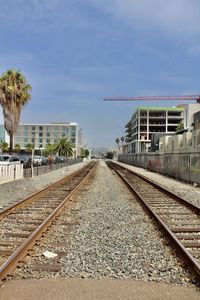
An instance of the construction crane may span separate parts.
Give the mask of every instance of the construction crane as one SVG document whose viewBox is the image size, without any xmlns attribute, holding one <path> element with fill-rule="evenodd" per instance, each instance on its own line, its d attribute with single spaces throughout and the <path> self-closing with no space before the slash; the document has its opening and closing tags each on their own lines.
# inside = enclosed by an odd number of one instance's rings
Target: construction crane
<svg viewBox="0 0 200 300">
<path fill-rule="evenodd" d="M 184 95 L 180 96 L 148 96 L 130 97 L 106 97 L 105 96 L 104 101 L 129 101 L 146 100 L 177 100 L 181 101 L 186 100 L 194 100 L 198 102 L 196 103 L 200 103 L 200 95 Z"/>
</svg>

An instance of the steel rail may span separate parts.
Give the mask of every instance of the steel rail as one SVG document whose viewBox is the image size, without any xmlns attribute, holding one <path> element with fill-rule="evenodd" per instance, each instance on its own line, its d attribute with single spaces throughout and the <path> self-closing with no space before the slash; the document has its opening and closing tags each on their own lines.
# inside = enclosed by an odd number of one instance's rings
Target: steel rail
<svg viewBox="0 0 200 300">
<path fill-rule="evenodd" d="M 136 197 L 148 213 L 156 222 L 161 229 L 171 242 L 171 245 L 182 258 L 189 268 L 195 275 L 198 279 L 199 282 L 200 278 L 200 265 L 184 246 L 177 238 L 175 235 L 169 228 L 153 210 L 146 202 L 145 200 L 140 194 L 128 181 L 117 169 L 116 166 L 120 166 L 123 169 L 152 184 L 153 186 L 158 188 L 158 189 L 163 191 L 171 197 L 173 196 L 173 198 L 179 201 L 183 204 L 200 213 L 200 208 L 190 203 L 185 200 L 174 194 L 170 191 L 166 189 L 166 190 L 162 187 L 156 183 L 141 175 L 112 162 L 107 162 L 108 166 L 116 172 L 119 177 L 123 180 L 129 189 Z"/>
<path fill-rule="evenodd" d="M 70 179 L 75 176 L 79 174 L 81 169 L 79 170 L 74 172 L 66 176 L 58 181 L 54 182 L 54 183 L 49 185 L 41 190 L 38 190 L 40 191 L 34 193 L 26 198 L 18 202 L 11 205 L 12 206 L 7 207 L 4 209 L 0 211 L 0 220 L 4 217 L 6 216 L 17 209 L 20 209 L 22 206 L 27 205 L 31 202 L 33 202 L 35 197 L 43 195 L 45 192 L 54 187 L 55 187 L 63 182 L 64 182 L 69 179 Z"/>
<path fill-rule="evenodd" d="M 35 244 L 40 238 L 44 233 L 47 229 L 58 216 L 61 212 L 61 211 L 69 200 L 76 195 L 76 194 L 85 183 L 92 175 L 95 169 L 95 163 L 90 170 L 89 171 L 89 172 L 81 181 L 70 193 L 46 219 L 39 226 L 13 253 L 4 263 L 1 267 L 0 270 L 0 280 L 3 280 L 15 270 L 19 263 L 27 254 L 30 249 L 32 249 Z"/>
<path fill-rule="evenodd" d="M 156 188 L 178 201 L 182 203 L 189 208 L 193 210 L 197 213 L 200 214 L 200 206 L 193 204 L 184 199 L 179 196 L 175 194 L 165 187 L 162 186 L 151 179 L 146 177 L 143 175 L 128 169 L 127 169 L 119 164 L 115 164 L 116 165 L 128 171 L 139 178 L 140 178 L 147 182 L 148 183 L 150 183 Z M 113 161 L 112 163 L 113 165 L 115 163 Z"/>
</svg>

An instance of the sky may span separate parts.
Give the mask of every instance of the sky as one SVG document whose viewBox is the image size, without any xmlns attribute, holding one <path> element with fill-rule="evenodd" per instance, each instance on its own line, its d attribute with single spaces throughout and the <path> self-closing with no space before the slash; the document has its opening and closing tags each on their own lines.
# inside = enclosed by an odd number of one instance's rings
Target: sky
<svg viewBox="0 0 200 300">
<path fill-rule="evenodd" d="M 87 147 L 113 146 L 117 137 L 124 136 L 125 132 L 124 126 L 128 122 L 137 106 L 146 105 L 176 105 L 181 103 L 174 101 L 103 102 L 104 96 L 133 96 L 200 94 L 200 17 L 200 0 L 65 0 L 0 0 L 0 74 L 10 68 L 20 70 L 32 86 L 32 99 L 23 109 L 20 123 L 77 122 L 86 134 Z M 4 121 L 0 111 L 0 124 Z"/>
</svg>

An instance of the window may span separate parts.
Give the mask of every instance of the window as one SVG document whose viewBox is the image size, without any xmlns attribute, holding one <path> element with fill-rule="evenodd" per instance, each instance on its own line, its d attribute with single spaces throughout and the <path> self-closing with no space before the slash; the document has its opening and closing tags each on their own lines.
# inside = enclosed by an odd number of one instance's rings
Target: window
<svg viewBox="0 0 200 300">
<path fill-rule="evenodd" d="M 43 131 L 43 126 L 39 126 L 39 131 Z"/>
<path fill-rule="evenodd" d="M 50 139 L 46 139 L 46 143 L 49 144 L 50 144 Z"/>
<path fill-rule="evenodd" d="M 58 137 L 58 132 L 54 132 L 54 137 Z"/>
<path fill-rule="evenodd" d="M 35 131 L 35 126 L 32 126 L 32 131 Z"/>
<path fill-rule="evenodd" d="M 75 143 L 75 139 L 73 138 L 71 138 L 71 141 L 74 145 Z"/>
<path fill-rule="evenodd" d="M 28 143 L 28 138 L 24 138 L 24 143 Z"/>
<path fill-rule="evenodd" d="M 42 139 L 40 137 L 39 139 L 39 143 L 42 143 Z"/>
<path fill-rule="evenodd" d="M 43 148 L 43 145 L 41 144 L 39 144 L 39 148 Z"/>
<path fill-rule="evenodd" d="M 76 126 L 72 126 L 71 129 L 72 132 L 76 131 Z"/>
<path fill-rule="evenodd" d="M 43 132 L 39 132 L 39 137 L 42 137 L 43 136 Z"/>
<path fill-rule="evenodd" d="M 46 135 L 48 137 L 50 137 L 50 132 L 47 132 Z"/>
</svg>

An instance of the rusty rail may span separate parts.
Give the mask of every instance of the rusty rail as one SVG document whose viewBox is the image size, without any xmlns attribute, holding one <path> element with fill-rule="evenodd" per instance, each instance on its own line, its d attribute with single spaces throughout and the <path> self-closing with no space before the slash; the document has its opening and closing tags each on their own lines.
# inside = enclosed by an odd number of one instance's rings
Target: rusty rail
<svg viewBox="0 0 200 300">
<path fill-rule="evenodd" d="M 119 169 L 124 170 L 129 173 L 133 176 L 137 176 L 137 178 L 140 178 L 150 184 L 155 188 L 163 192 L 163 193 L 189 209 L 199 215 L 200 215 L 200 209 L 200 207 L 191 203 L 180 197 L 174 194 L 169 190 L 164 188 L 158 184 L 142 175 L 141 175 L 123 167 L 120 165 L 110 161 L 106 164 L 117 173 L 119 177 L 123 180 L 130 190 L 136 197 L 148 213 L 156 222 L 161 230 L 162 230 L 169 240 L 172 247 L 175 248 L 177 254 L 182 257 L 182 258 L 189 268 L 195 275 L 198 279 L 199 282 L 200 278 L 200 265 L 198 262 L 190 253 L 180 241 L 169 227 L 165 223 L 154 210 L 147 202 L 141 195 L 134 186 L 130 184 L 129 180 L 126 179 Z M 200 233 L 200 229 L 195 231 Z M 199 245 L 199 251 L 200 249 L 200 243 Z M 199 222 L 200 220 L 200 216 L 199 216 Z"/>
<path fill-rule="evenodd" d="M 68 195 L 52 212 L 30 235 L 13 253 L 3 264 L 0 269 L 0 280 L 4 279 L 13 272 L 18 265 L 21 260 L 26 256 L 28 252 L 35 244 L 40 238 L 46 230 L 58 216 L 63 208 L 69 200 L 71 200 L 85 183 L 93 174 L 95 168 L 95 164 L 91 164 L 91 168 L 85 177 L 81 181 Z M 41 191 L 33 195 L 33 197 L 37 196 L 50 188 L 55 186 L 59 183 L 65 179 L 63 179 L 56 183 L 55 183 Z M 14 207 L 6 209 L 0 214 L 7 214 L 11 211 L 16 208 L 15 204 Z M 18 205 L 17 209 L 22 206 L 26 199 L 29 203 L 31 201 L 31 197 L 26 198 L 23 202 Z M 80 170 L 68 176 L 73 176 L 80 173 Z"/>
</svg>

